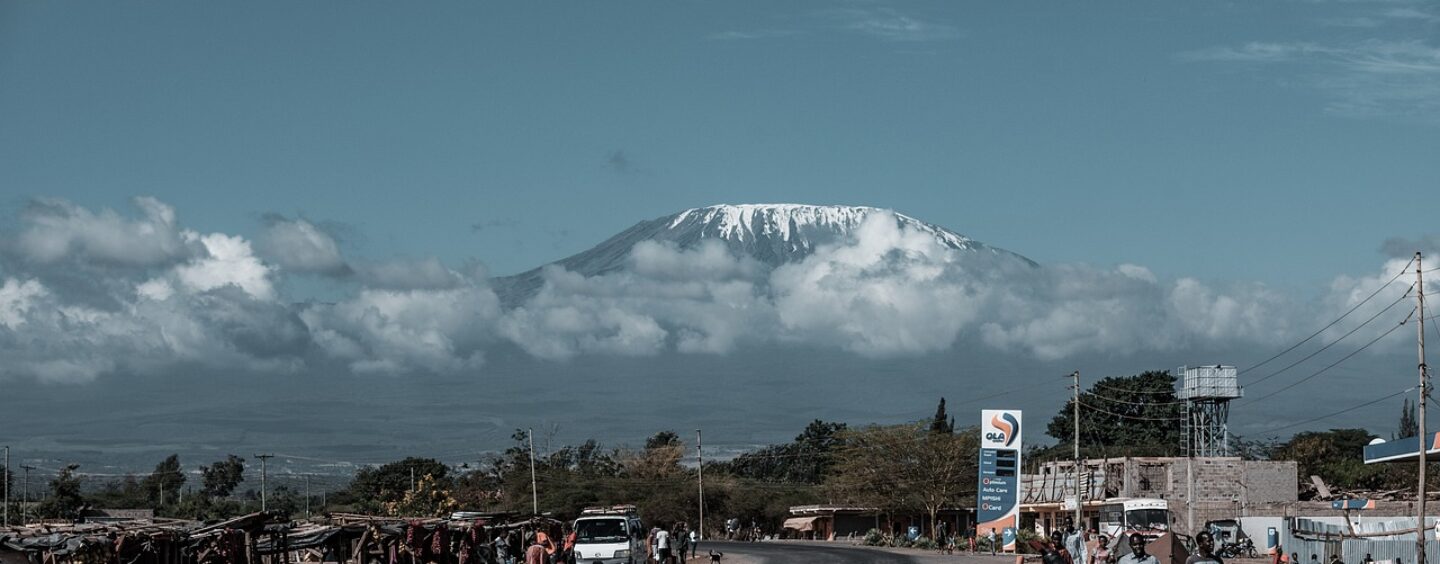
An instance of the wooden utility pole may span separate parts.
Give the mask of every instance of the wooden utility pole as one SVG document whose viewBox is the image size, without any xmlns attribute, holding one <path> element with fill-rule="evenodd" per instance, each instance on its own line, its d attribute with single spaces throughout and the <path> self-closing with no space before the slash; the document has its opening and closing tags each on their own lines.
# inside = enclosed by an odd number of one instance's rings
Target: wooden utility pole
<svg viewBox="0 0 1440 564">
<path fill-rule="evenodd" d="M 11 480 L 10 459 L 10 447 L 5 445 L 5 464 L 3 485 L 4 489 L 4 503 L 3 526 L 8 527 L 10 523 L 9 519 L 10 491 L 9 484 Z"/>
<path fill-rule="evenodd" d="M 532 513 L 538 516 L 538 493 L 536 477 L 534 446 L 533 433 L 533 428 L 527 430 L 529 440 L 530 454 L 530 470 L 532 481 Z"/>
<path fill-rule="evenodd" d="M 704 529 L 704 519 L 705 511 L 704 502 L 703 471 L 703 446 L 701 430 L 697 428 L 697 471 L 699 494 L 698 539 L 703 539 Z"/>
<path fill-rule="evenodd" d="M 1075 506 L 1074 524 L 1078 531 L 1082 531 L 1082 536 L 1085 529 L 1083 522 L 1083 497 L 1081 492 L 1082 472 L 1079 447 L 1080 425 L 1080 387 L 1079 378 L 1080 374 L 1078 370 L 1072 372 L 1073 386 L 1073 396 L 1072 400 L 1074 423 L 1073 448 L 1074 466 Z"/>
<path fill-rule="evenodd" d="M 1426 522 L 1426 500 L 1427 494 L 1426 481 L 1429 441 L 1426 429 L 1426 411 L 1428 391 L 1428 374 L 1425 355 L 1425 312 L 1423 282 L 1422 253 L 1416 252 L 1415 260 L 1417 308 L 1416 312 L 1418 347 L 1419 401 L 1417 412 L 1417 441 L 1419 446 L 1417 488 L 1418 507 L 1417 524 L 1417 564 L 1426 564 L 1426 544 L 1428 529 Z"/>
<path fill-rule="evenodd" d="M 262 512 L 267 511 L 267 487 L 268 469 L 267 465 L 268 459 L 273 458 L 274 454 L 256 454 L 255 457 L 261 460 L 262 466 L 261 494 L 262 508 Z"/>
<path fill-rule="evenodd" d="M 24 472 L 24 478 L 22 484 L 22 502 L 21 513 L 22 525 L 28 524 L 28 486 L 30 471 L 36 467 L 22 464 L 21 468 Z"/>
</svg>

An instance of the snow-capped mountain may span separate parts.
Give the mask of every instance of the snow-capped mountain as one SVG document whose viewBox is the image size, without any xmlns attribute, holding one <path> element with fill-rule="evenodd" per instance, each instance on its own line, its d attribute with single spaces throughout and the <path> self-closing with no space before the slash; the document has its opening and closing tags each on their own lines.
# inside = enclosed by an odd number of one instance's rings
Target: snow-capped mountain
<svg viewBox="0 0 1440 564">
<path fill-rule="evenodd" d="M 741 205 L 719 205 L 690 209 L 637 224 L 590 249 L 552 263 L 585 276 L 595 276 L 624 268 L 630 252 L 637 243 L 648 240 L 672 243 L 682 249 L 692 248 L 707 240 L 719 240 L 738 256 L 747 256 L 771 267 L 804 259 L 819 246 L 846 240 L 866 219 L 875 214 L 888 213 L 903 227 L 932 235 L 941 245 L 956 250 L 1004 256 L 1035 266 L 1034 262 L 1020 255 L 990 246 L 945 228 L 892 211 L 874 207 L 790 204 L 745 204 Z M 495 279 L 495 287 L 507 304 L 514 304 L 534 294 L 543 284 L 540 267 L 520 274 Z"/>
</svg>

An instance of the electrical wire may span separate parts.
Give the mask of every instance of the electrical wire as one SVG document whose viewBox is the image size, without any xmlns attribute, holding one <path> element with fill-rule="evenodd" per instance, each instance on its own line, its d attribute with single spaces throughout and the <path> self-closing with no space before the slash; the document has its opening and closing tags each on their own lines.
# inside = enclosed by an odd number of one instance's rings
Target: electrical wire
<svg viewBox="0 0 1440 564">
<path fill-rule="evenodd" d="M 1399 391 L 1359 404 L 1331 413 L 1295 423 L 1287 425 L 1249 433 L 1248 434 L 1253 435 L 1259 433 L 1271 433 L 1296 427 L 1312 423 L 1326 419 L 1378 403 L 1382 401 L 1414 391 L 1419 386 L 1413 386 L 1403 390 Z"/>
<path fill-rule="evenodd" d="M 1286 371 L 1310 359 L 1350 336 L 1373 321 L 1408 297 L 1410 292 L 1416 286 L 1412 284 L 1406 292 L 1389 305 L 1343 335 L 1296 361 L 1283 368 L 1251 382 L 1247 385 L 1254 385 L 1269 379 Z"/>
<path fill-rule="evenodd" d="M 1133 420 L 1148 421 L 1184 421 L 1185 417 L 1176 417 L 1172 418 L 1166 417 L 1147 417 L 1116 413 L 1080 402 L 1081 407 L 1089 410 L 1098 412 L 1115 417 Z"/>
<path fill-rule="evenodd" d="M 1405 324 L 1404 320 L 1356 350 L 1348 354 L 1331 364 L 1293 383 L 1257 398 L 1241 403 L 1237 404 L 1238 407 L 1255 403 L 1273 396 L 1292 388 L 1322 374 L 1368 348 L 1395 331 Z"/>
<path fill-rule="evenodd" d="M 1237 372 L 1237 377 L 1267 364 L 1294 350 L 1318 336 L 1351 314 L 1392 284 L 1405 273 L 1407 268 L 1415 262 L 1413 256 L 1391 279 L 1378 287 L 1368 296 L 1337 318 L 1299 342 L 1257 364 L 1248 367 Z"/>
</svg>

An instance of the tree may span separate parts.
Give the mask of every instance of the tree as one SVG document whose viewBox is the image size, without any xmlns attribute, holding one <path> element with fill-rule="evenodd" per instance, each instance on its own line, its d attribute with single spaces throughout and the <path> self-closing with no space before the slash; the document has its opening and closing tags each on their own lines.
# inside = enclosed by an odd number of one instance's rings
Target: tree
<svg viewBox="0 0 1440 564">
<path fill-rule="evenodd" d="M 1274 459 L 1296 461 L 1298 469 L 1302 484 L 1308 476 L 1318 475 L 1333 487 L 1344 489 L 1380 489 L 1403 488 L 1413 479 L 1413 472 L 1409 472 L 1409 467 L 1400 469 L 1379 465 L 1364 465 L 1363 460 L 1363 449 L 1375 436 L 1363 429 L 1332 429 L 1328 431 L 1312 431 L 1299 433 L 1275 449 Z"/>
<path fill-rule="evenodd" d="M 73 519 L 77 518 L 80 510 L 84 507 L 85 501 L 81 492 L 82 486 L 82 478 L 75 473 L 79 466 L 71 463 L 65 467 L 55 479 L 50 482 L 50 495 L 37 506 L 37 511 L 41 517 Z"/>
<path fill-rule="evenodd" d="M 953 425 L 953 418 L 948 417 L 946 411 L 946 403 L 945 398 L 941 397 L 936 412 L 933 417 L 930 426 L 930 431 L 934 433 L 953 434 L 954 430 Z"/>
<path fill-rule="evenodd" d="M 1419 435 L 1418 426 L 1418 422 L 1416 418 L 1416 409 L 1407 396 L 1404 400 L 1398 426 L 1396 439 L 1412 437 Z"/>
<path fill-rule="evenodd" d="M 459 508 L 459 504 L 454 498 L 448 486 L 430 475 L 426 475 L 419 479 L 414 488 L 407 491 L 399 501 L 386 503 L 386 512 L 392 516 L 417 517 L 441 517 L 446 516 Z"/>
<path fill-rule="evenodd" d="M 229 497 L 239 483 L 244 481 L 244 459 L 232 454 L 227 456 L 226 460 L 214 462 L 208 466 L 202 466 L 200 470 L 202 475 L 202 493 L 209 497 Z"/>
<path fill-rule="evenodd" d="M 873 426 L 845 433 L 845 447 L 841 449 L 833 478 L 827 482 L 828 490 L 846 502 L 871 506 L 888 513 L 924 510 L 930 517 L 933 538 L 937 514 L 942 509 L 973 502 L 978 464 L 979 428 L 971 427 L 952 434 L 935 433 L 920 423 L 889 426 Z"/>
<path fill-rule="evenodd" d="M 142 484 L 153 506 L 157 507 L 166 503 L 175 503 L 178 499 L 179 492 L 185 481 L 185 477 L 181 469 L 178 455 L 172 454 L 157 465 L 151 475 L 144 479 Z"/>
<path fill-rule="evenodd" d="M 366 468 L 359 471 L 348 489 L 354 501 L 363 508 L 378 510 L 385 503 L 399 502 L 411 488 L 412 477 L 416 480 L 428 475 L 435 481 L 449 488 L 449 468 L 443 462 L 430 458 L 408 457 L 400 461 L 388 463 L 377 468 Z"/>
<path fill-rule="evenodd" d="M 1148 456 L 1176 455 L 1183 444 L 1183 404 L 1176 397 L 1174 391 L 1175 378 L 1167 371 L 1148 371 L 1141 374 L 1127 377 L 1107 377 L 1093 384 L 1090 389 L 1080 395 L 1080 441 L 1083 456 L 1094 458 L 1117 455 Z M 1074 407 L 1072 398 L 1052 419 L 1046 429 L 1048 435 L 1064 443 L 1072 441 L 1074 430 Z"/>
<path fill-rule="evenodd" d="M 818 485 L 834 465 L 836 451 L 844 445 L 843 434 L 847 427 L 845 423 L 830 423 L 818 419 L 811 422 L 791 443 L 767 446 L 754 452 L 742 454 L 730 461 L 707 464 L 707 473 L 712 468 L 742 478 L 770 482 L 797 482 Z"/>
</svg>

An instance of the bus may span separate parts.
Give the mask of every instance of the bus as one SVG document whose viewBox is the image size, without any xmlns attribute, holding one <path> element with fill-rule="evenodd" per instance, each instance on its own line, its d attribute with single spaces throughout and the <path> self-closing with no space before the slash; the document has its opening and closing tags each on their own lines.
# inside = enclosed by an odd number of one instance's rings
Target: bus
<svg viewBox="0 0 1440 564">
<path fill-rule="evenodd" d="M 1099 532 L 1114 538 L 1139 532 L 1149 537 L 1169 530 L 1170 518 L 1167 500 L 1148 498 L 1113 498 L 1107 500 L 1101 507 L 1099 513 Z"/>
</svg>

